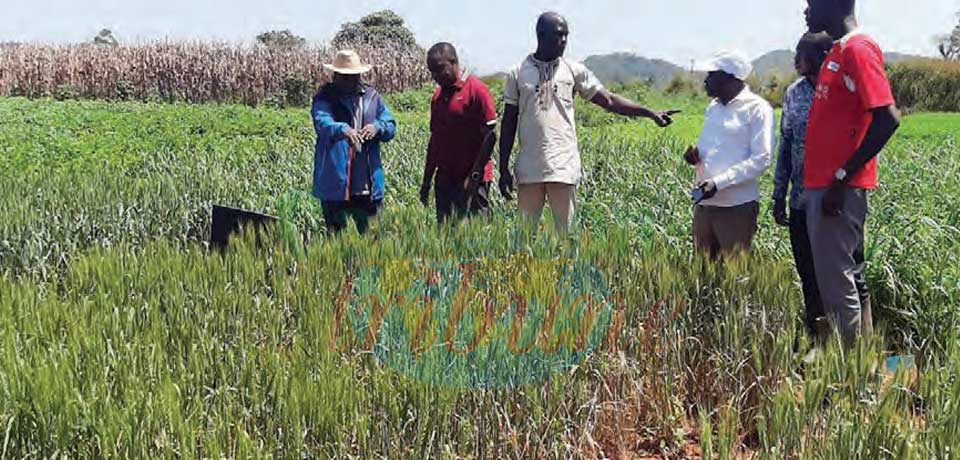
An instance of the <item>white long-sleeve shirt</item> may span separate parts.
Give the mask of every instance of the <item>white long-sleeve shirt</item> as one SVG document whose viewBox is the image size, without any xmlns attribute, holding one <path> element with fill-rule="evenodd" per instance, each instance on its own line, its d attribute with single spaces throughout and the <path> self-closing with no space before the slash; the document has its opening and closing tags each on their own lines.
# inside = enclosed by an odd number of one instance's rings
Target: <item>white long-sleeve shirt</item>
<svg viewBox="0 0 960 460">
<path fill-rule="evenodd" d="M 707 108 L 703 128 L 698 141 L 701 163 L 697 169 L 697 181 L 714 181 L 719 191 L 713 198 L 700 203 L 706 206 L 731 207 L 759 200 L 759 178 L 770 165 L 775 142 L 775 117 L 773 109 L 768 102 L 745 87 L 743 91 L 726 105 L 715 99 Z"/>
</svg>

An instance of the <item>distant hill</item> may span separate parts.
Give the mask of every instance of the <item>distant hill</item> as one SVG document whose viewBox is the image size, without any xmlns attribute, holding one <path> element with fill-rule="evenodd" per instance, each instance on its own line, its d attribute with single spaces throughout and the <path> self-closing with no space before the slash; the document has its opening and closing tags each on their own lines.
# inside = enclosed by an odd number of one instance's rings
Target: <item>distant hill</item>
<svg viewBox="0 0 960 460">
<path fill-rule="evenodd" d="M 894 52 L 889 52 L 884 54 L 884 58 L 886 63 L 893 64 L 906 61 L 922 59 L 930 59 L 925 57 Z"/>
<path fill-rule="evenodd" d="M 583 63 L 595 73 L 598 78 L 605 83 L 622 83 L 639 80 L 644 81 L 649 80 L 653 82 L 654 86 L 661 87 L 666 86 L 677 73 L 686 73 L 687 69 L 665 60 L 645 58 L 632 53 L 619 52 L 610 54 L 589 56 Z M 794 75 L 794 51 L 783 49 L 768 52 L 753 61 L 754 74 L 763 80 L 772 75 Z M 885 53 L 885 59 L 887 63 L 896 63 L 916 59 L 925 59 L 919 56 L 893 52 Z M 503 72 L 497 72 L 484 78 L 505 78 L 507 74 Z"/>
<path fill-rule="evenodd" d="M 789 50 L 775 50 L 765 54 L 753 61 L 754 70 L 754 74 L 762 78 L 765 78 L 775 74 L 780 75 L 792 75 L 795 73 L 794 66 L 794 52 Z M 889 52 L 884 54 L 885 62 L 891 64 L 916 59 L 924 59 L 918 56 L 894 52 Z"/>
<path fill-rule="evenodd" d="M 762 78 L 772 75 L 778 75 L 787 74 L 792 75 L 795 73 L 794 66 L 794 52 L 789 50 L 776 50 L 767 53 L 758 58 L 753 61 L 754 74 Z"/>
<path fill-rule="evenodd" d="M 583 63 L 594 72 L 599 79 L 606 83 L 623 83 L 640 80 L 651 81 L 656 86 L 661 87 L 667 85 L 675 74 L 686 72 L 683 68 L 667 61 L 656 59 L 649 59 L 630 53 L 613 53 L 613 54 L 590 56 Z"/>
<path fill-rule="evenodd" d="M 487 74 L 480 76 L 485 80 L 506 80 L 506 78 L 510 75 L 506 72 L 494 72 L 496 73 Z"/>
</svg>

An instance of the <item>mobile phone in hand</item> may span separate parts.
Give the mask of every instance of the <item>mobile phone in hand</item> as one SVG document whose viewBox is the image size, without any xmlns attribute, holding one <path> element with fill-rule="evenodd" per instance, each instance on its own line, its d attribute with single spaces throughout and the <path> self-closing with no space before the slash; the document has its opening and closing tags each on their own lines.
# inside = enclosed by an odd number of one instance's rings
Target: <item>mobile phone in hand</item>
<svg viewBox="0 0 960 460">
<path fill-rule="evenodd" d="M 699 204 L 704 198 L 705 193 L 701 187 L 696 187 L 698 188 L 693 189 L 691 193 L 691 198 L 694 204 Z"/>
</svg>

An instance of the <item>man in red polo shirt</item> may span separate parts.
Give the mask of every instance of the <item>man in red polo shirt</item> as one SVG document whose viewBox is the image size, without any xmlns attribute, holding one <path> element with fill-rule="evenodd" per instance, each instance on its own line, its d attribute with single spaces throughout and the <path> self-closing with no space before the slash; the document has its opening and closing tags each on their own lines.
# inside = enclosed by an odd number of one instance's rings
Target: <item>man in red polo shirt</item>
<svg viewBox="0 0 960 460">
<path fill-rule="evenodd" d="M 866 284 L 863 244 L 868 191 L 878 187 L 877 157 L 899 126 L 899 117 L 884 68 L 882 52 L 873 39 L 859 31 L 855 13 L 855 0 L 808 0 L 806 19 L 811 32 L 826 32 L 836 41 L 821 69 L 809 118 L 805 144 L 804 179 L 807 220 L 818 286 L 826 314 L 848 345 L 859 335 L 872 332 L 872 318 L 869 295 Z"/>
<path fill-rule="evenodd" d="M 456 50 L 450 43 L 438 43 L 428 51 L 427 64 L 433 78 L 439 86 L 432 97 L 430 126 L 431 134 L 420 196 L 421 202 L 427 206 L 431 183 L 435 181 L 435 193 L 437 220 L 441 224 L 455 213 L 458 218 L 479 214 L 486 214 L 489 206 L 488 196 L 489 186 L 493 179 L 490 156 L 496 142 L 495 130 L 497 119 L 495 104 L 487 87 L 477 78 L 463 71 L 460 67 Z"/>
</svg>

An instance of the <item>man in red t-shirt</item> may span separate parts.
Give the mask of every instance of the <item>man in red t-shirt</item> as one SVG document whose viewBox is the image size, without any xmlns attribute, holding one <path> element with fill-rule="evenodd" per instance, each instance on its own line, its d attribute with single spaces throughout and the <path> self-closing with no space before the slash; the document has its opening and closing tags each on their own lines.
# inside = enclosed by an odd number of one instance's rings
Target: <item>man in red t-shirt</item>
<svg viewBox="0 0 960 460">
<path fill-rule="evenodd" d="M 435 180 L 435 192 L 437 219 L 440 224 L 456 213 L 458 218 L 476 214 L 486 214 L 489 206 L 488 195 L 489 185 L 492 181 L 492 163 L 490 159 L 496 140 L 495 128 L 497 121 L 496 107 L 488 89 L 479 79 L 461 70 L 455 48 L 450 43 L 439 43 L 428 50 L 427 63 L 433 78 L 439 86 L 432 97 L 430 126 L 431 134 L 420 196 L 421 202 L 427 206 L 431 184 Z"/>
<path fill-rule="evenodd" d="M 818 285 L 826 314 L 848 344 L 862 334 L 872 332 L 872 317 L 869 294 L 866 286 L 863 244 L 868 191 L 877 187 L 877 157 L 899 126 L 899 117 L 884 68 L 882 52 L 874 40 L 859 31 L 855 14 L 855 0 L 808 0 L 806 19 L 811 32 L 826 32 L 836 41 L 820 71 L 809 119 L 805 145 L 804 180 L 807 221 Z"/>
</svg>

